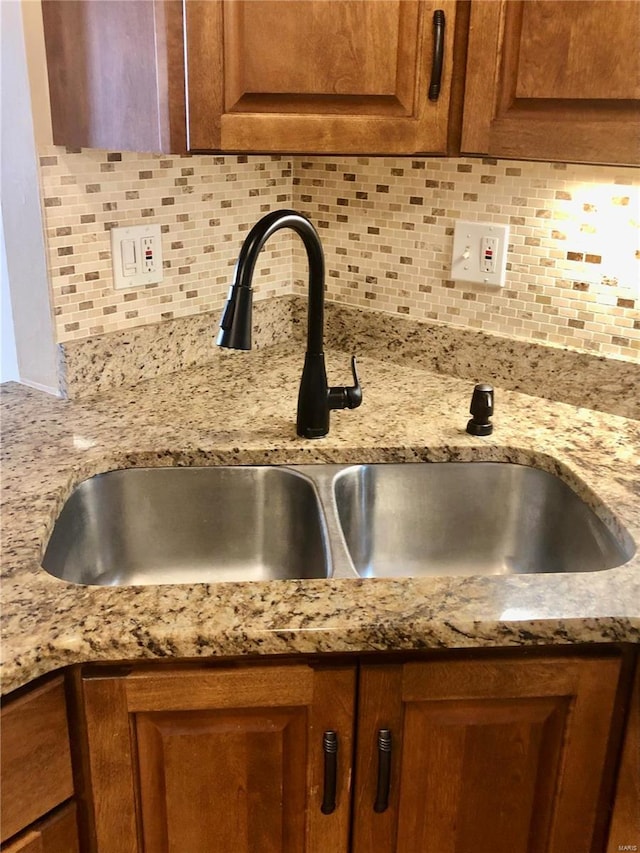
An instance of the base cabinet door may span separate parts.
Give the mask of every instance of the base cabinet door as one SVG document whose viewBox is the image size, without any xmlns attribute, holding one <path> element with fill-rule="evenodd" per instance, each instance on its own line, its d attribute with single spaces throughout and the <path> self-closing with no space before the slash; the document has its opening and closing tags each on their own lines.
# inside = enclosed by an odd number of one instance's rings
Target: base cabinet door
<svg viewBox="0 0 640 853">
<path fill-rule="evenodd" d="M 136 672 L 121 678 L 85 678 L 83 687 L 94 820 L 94 849 L 100 853 L 304 853 L 339 853 L 348 849 L 352 739 L 355 693 L 355 667 L 325 668 L 308 665 L 246 666 L 186 671 Z"/>
<path fill-rule="evenodd" d="M 74 803 L 68 803 L 50 815 L 1 846 L 2 853 L 81 853 L 80 849 L 76 819 L 76 808 Z"/>
<path fill-rule="evenodd" d="M 434 662 L 384 666 L 365 666 L 361 669 L 354 816 L 354 853 L 592 853 L 601 813 L 601 788 L 620 669 L 619 659 L 556 658 L 519 660 Z M 385 749 L 391 747 L 390 774 L 385 779 Z"/>
</svg>

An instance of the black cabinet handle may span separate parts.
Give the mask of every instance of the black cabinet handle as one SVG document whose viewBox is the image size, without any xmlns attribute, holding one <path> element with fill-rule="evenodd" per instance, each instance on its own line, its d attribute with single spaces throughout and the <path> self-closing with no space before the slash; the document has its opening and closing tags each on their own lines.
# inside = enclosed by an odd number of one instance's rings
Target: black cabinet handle
<svg viewBox="0 0 640 853">
<path fill-rule="evenodd" d="M 443 10 L 436 10 L 433 15 L 434 49 L 433 53 L 431 79 L 428 96 L 429 100 L 434 101 L 438 99 L 440 93 L 444 54 L 445 18 L 445 14 Z"/>
<path fill-rule="evenodd" d="M 382 813 L 388 808 L 390 787 L 391 763 L 392 735 L 390 729 L 380 729 L 378 732 L 378 774 L 376 796 L 374 807 L 375 813 Z"/>
<path fill-rule="evenodd" d="M 323 738 L 324 766 L 324 787 L 323 800 L 321 808 L 321 812 L 328 815 L 334 812 L 336 807 L 337 762 L 338 744 L 337 732 L 329 730 L 324 733 Z"/>
</svg>

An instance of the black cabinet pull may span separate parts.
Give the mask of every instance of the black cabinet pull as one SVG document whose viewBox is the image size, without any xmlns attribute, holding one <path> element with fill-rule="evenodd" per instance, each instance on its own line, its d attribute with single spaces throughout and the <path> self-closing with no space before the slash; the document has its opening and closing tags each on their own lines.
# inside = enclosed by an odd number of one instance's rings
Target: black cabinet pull
<svg viewBox="0 0 640 853">
<path fill-rule="evenodd" d="M 390 729 L 380 729 L 378 732 L 378 774 L 376 796 L 374 807 L 375 813 L 382 813 L 388 808 L 390 787 L 391 763 L 392 735 Z"/>
<path fill-rule="evenodd" d="M 336 807 L 337 760 L 338 746 L 337 732 L 329 730 L 324 733 L 323 738 L 324 766 L 324 791 L 321 809 L 322 814 L 330 814 L 334 812 Z"/>
<path fill-rule="evenodd" d="M 433 53 L 431 77 L 428 96 L 429 100 L 434 101 L 438 99 L 440 93 L 444 56 L 445 14 L 443 10 L 436 10 L 433 14 L 434 52 Z"/>
</svg>

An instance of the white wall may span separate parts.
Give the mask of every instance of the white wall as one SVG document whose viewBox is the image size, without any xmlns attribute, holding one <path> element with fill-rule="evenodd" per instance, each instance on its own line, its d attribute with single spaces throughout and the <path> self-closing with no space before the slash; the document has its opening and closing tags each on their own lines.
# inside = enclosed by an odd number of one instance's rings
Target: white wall
<svg viewBox="0 0 640 853">
<path fill-rule="evenodd" d="M 35 144 L 21 5 L 20 0 L 0 0 L 1 58 L 0 71 L 1 79 L 0 116 L 1 120 L 0 193 L 4 239 L 20 382 L 57 394 L 56 354 L 45 252 Z M 30 3 L 28 13 L 32 14 L 40 4 Z"/>
<path fill-rule="evenodd" d="M 2 220 L 0 211 L 0 273 L 1 293 L 0 314 L 1 324 L 0 337 L 1 345 L 0 368 L 0 382 L 15 381 L 19 379 L 19 375 L 13 325 L 13 319 L 10 296 Z"/>
</svg>

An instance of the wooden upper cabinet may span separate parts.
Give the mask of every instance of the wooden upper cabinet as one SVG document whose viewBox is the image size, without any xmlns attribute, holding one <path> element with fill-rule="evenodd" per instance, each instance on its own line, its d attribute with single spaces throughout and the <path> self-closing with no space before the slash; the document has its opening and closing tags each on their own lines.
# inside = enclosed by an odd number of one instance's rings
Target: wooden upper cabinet
<svg viewBox="0 0 640 853">
<path fill-rule="evenodd" d="M 181 0 L 42 0 L 42 7 L 54 144 L 76 147 L 180 153 L 186 151 L 185 93 L 183 49 L 183 17 Z"/>
<path fill-rule="evenodd" d="M 463 153 L 534 159 L 631 164 L 640 164 L 640 9 L 637 0 L 491 0 L 471 0 L 462 139 Z"/>
<path fill-rule="evenodd" d="M 67 0 L 42 0 L 54 140 L 59 145 L 176 153 L 218 150 L 272 152 L 404 154 L 446 153 L 454 62 L 455 0 L 188 0 Z M 434 59 L 435 34 L 434 13 L 444 16 L 441 83 L 437 100 L 429 97 Z"/>
<path fill-rule="evenodd" d="M 353 0 L 227 0 L 223 3 L 187 0 L 185 21 L 188 90 L 188 144 L 190 151 L 216 149 L 287 152 L 401 154 L 446 151 L 451 86 L 456 5 L 452 0 L 378 0 L 371 2 Z M 436 9 L 444 16 L 443 65 L 439 97 L 430 101 L 429 93 L 434 57 Z"/>
<path fill-rule="evenodd" d="M 324 667 L 301 664 L 150 672 L 140 671 L 122 678 L 85 678 L 83 687 L 94 820 L 94 840 L 96 853 L 203 853 L 300 853 L 348 850 L 351 765 L 355 692 L 355 667 Z M 322 810 L 325 791 L 324 733 L 333 730 L 338 738 L 335 808 Z"/>
<path fill-rule="evenodd" d="M 617 658 L 586 659 L 557 657 L 486 661 L 456 661 L 361 667 L 358 740 L 354 805 L 354 853 L 411 853 L 467 851 L 478 853 L 588 853 L 601 847 L 602 786 L 621 662 Z M 389 730 L 392 745 L 388 808 L 374 810 L 379 788 L 377 777 L 380 759 L 377 747 L 380 730 Z"/>
</svg>

